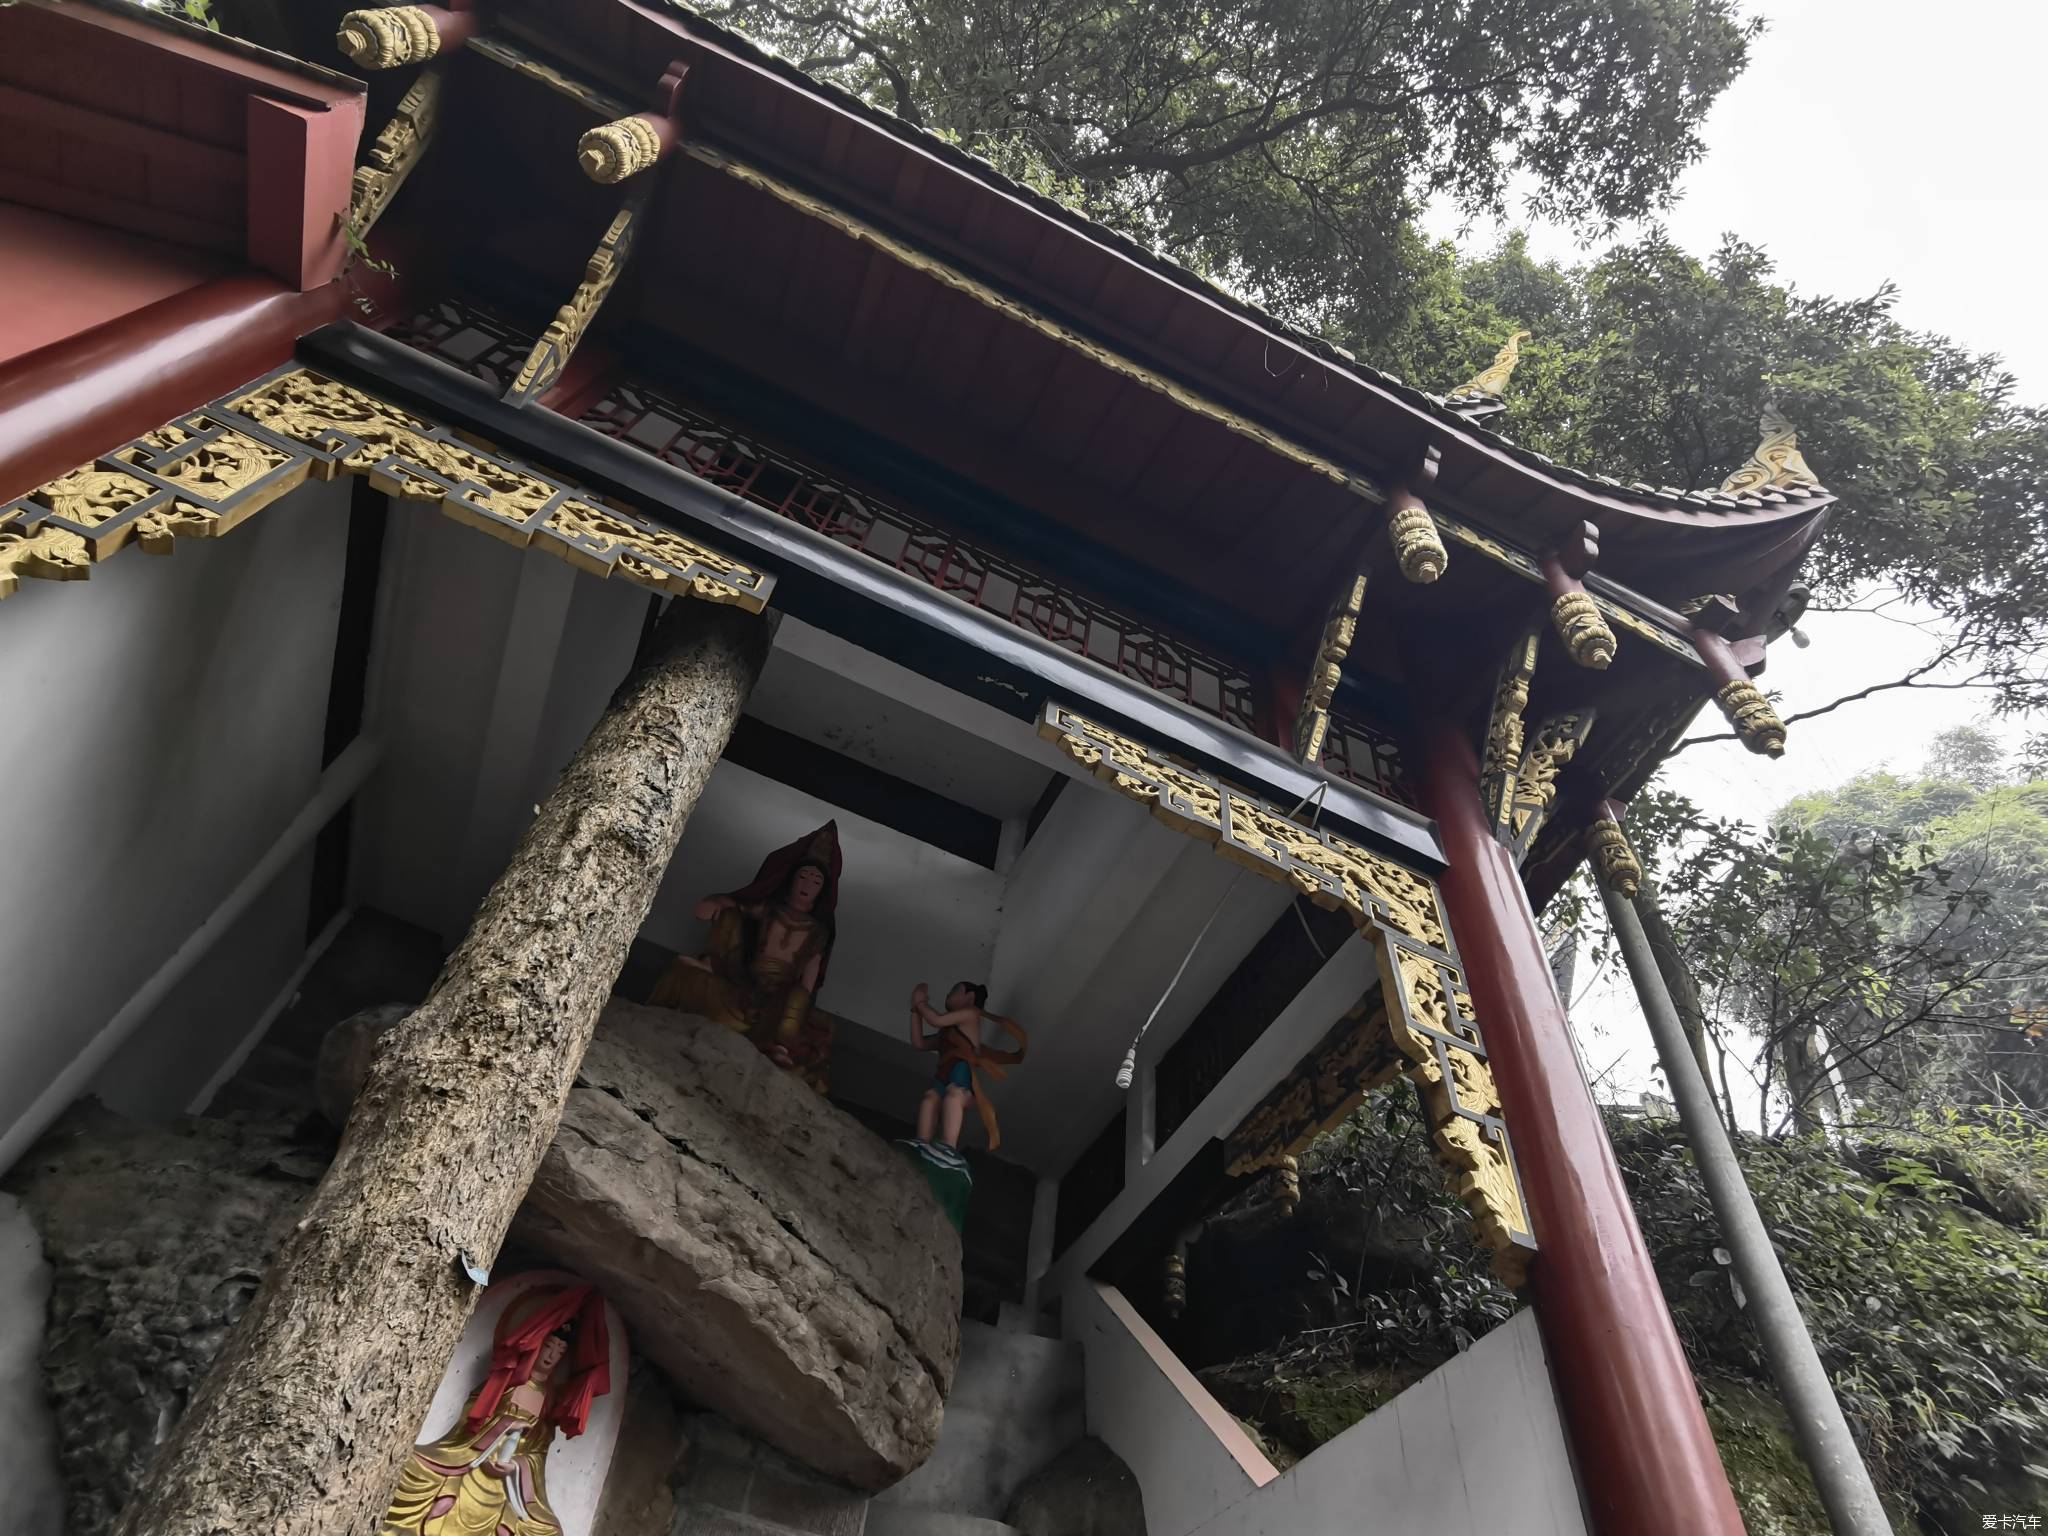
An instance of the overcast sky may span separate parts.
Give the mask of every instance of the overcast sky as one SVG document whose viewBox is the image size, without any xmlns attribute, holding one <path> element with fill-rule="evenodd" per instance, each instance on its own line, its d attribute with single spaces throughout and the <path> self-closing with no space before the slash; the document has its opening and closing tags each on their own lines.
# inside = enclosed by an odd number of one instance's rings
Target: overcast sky
<svg viewBox="0 0 2048 1536">
<path fill-rule="evenodd" d="M 2048 233 L 2048 181 L 2038 144 L 2043 61 L 2048 61 L 2048 5 L 2038 0 L 1953 0 L 1936 8 L 1900 0 L 1765 0 L 1751 8 L 1771 21 L 1745 73 L 1717 104 L 1706 127 L 1707 157 L 1683 177 L 1681 201 L 1663 220 L 1682 246 L 1703 255 L 1728 231 L 1761 245 L 1776 259 L 1779 279 L 1805 292 L 1859 297 L 1895 281 L 1902 322 L 2005 357 L 2026 399 L 2048 396 L 2048 301 L 2033 280 Z M 1788 755 L 1774 763 L 1727 743 L 1686 750 L 1661 779 L 1715 813 L 1759 819 L 1792 795 L 1832 786 L 1880 763 L 1914 771 L 1932 734 L 1981 716 L 1979 693 L 1894 691 L 1792 727 Z M 1929 654 L 1928 638 L 1897 613 L 1887 617 L 1815 615 L 1803 626 L 1815 643 L 1805 651 L 1780 641 L 1762 681 L 1789 715 L 1898 674 Z M 1624 978 L 1616 974 L 1587 989 L 1573 1012 L 1589 1069 L 1597 1075 L 1620 1060 L 1601 1088 L 1603 1098 L 1653 1085 L 1654 1058 Z M 1583 257 L 1566 232 L 1538 227 L 1530 232 L 1536 254 L 1570 260 Z M 1469 249 L 1490 248 L 1500 231 L 1481 227 L 1466 237 Z M 1710 709 L 1694 729 L 1702 734 L 1724 728 Z M 1456 220 L 1434 217 L 1431 225 L 1447 236 Z"/>
</svg>

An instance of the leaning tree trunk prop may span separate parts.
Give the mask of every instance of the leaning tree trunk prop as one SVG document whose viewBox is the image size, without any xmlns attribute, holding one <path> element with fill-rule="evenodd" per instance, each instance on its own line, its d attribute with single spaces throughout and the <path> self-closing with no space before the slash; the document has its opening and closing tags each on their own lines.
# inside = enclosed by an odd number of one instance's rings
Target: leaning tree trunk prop
<svg viewBox="0 0 2048 1536">
<path fill-rule="evenodd" d="M 766 656 L 773 620 L 692 599 L 677 599 L 657 628 L 646 664 L 628 679 L 543 805 L 423 1004 L 389 1037 L 349 1118 L 337 1157 L 116 1530 L 119 1536 L 209 1536 L 234 1530 L 305 1536 L 373 1532 L 478 1294 L 465 1266 L 490 1265 L 552 1139 L 594 1027 L 676 846 Z"/>
</svg>

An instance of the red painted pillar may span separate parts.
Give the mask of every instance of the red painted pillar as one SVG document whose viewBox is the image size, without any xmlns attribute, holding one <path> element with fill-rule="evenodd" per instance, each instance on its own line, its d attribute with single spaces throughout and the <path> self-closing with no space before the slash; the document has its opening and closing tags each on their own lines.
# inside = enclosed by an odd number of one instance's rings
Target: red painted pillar
<svg viewBox="0 0 2048 1536">
<path fill-rule="evenodd" d="M 1529 1284 L 1584 1498 L 1598 1536 L 1739 1536 L 1744 1529 L 1602 1123 L 1581 1075 L 1539 933 L 1512 858 L 1489 832 L 1480 801 L 1477 756 L 1463 732 L 1440 720 L 1429 727 L 1424 744 L 1425 791 L 1449 861 L 1440 885 L 1508 1120 L 1538 1250 Z"/>
<path fill-rule="evenodd" d="M 0 369 L 0 503 L 6 502 L 288 360 L 297 337 L 339 316 L 346 302 L 339 280 L 302 293 L 267 275 L 243 274 L 215 279 L 16 358 Z"/>
</svg>

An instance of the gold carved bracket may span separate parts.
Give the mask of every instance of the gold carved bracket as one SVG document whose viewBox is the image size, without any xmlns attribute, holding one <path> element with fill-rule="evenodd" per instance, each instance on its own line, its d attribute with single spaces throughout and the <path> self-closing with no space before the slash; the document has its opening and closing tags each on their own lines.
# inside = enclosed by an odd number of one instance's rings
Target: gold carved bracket
<svg viewBox="0 0 2048 1536">
<path fill-rule="evenodd" d="M 1559 714 L 1544 720 L 1530 738 L 1518 768 L 1510 810 L 1508 843 L 1518 862 L 1524 859 L 1554 808 L 1559 776 L 1586 743 L 1596 719 L 1595 710 L 1588 708 Z"/>
<path fill-rule="evenodd" d="M 1045 706 L 1039 731 L 1076 762 L 1169 825 L 1211 844 L 1219 854 L 1332 910 L 1343 910 L 1374 946 L 1381 977 L 1383 1035 L 1366 1031 L 1357 1041 L 1336 1040 L 1329 1084 L 1304 1087 L 1298 1072 L 1270 1095 L 1230 1143 L 1232 1168 L 1277 1166 L 1356 1102 L 1394 1070 L 1404 1070 L 1416 1083 L 1430 1112 L 1434 1140 L 1504 1278 L 1519 1284 L 1534 1244 L 1484 1043 L 1433 880 L 1329 831 L 1297 822 L 1279 808 L 1054 703 Z"/>
<path fill-rule="evenodd" d="M 621 275 L 641 224 L 645 222 L 653 182 L 644 180 L 631 188 L 586 265 L 582 282 L 540 336 L 503 396 L 507 402 L 521 406 L 537 398 L 556 382 Z"/>
<path fill-rule="evenodd" d="M 1540 585 L 1545 583 L 1544 573 L 1536 557 L 1441 509 L 1432 509 L 1432 517 L 1443 535 L 1524 580 Z M 1601 593 L 1589 593 L 1594 611 L 1616 629 L 1625 631 L 1696 667 L 1704 665 L 1700 654 L 1686 639 Z"/>
<path fill-rule="evenodd" d="M 1330 722 L 1330 712 L 1342 674 L 1342 666 L 1352 647 L 1367 588 L 1367 576 L 1358 573 L 1334 602 L 1325 624 L 1307 680 L 1293 738 L 1297 759 L 1312 766 L 1321 760 Z"/>
<path fill-rule="evenodd" d="M 1508 841 L 1518 775 L 1524 749 L 1524 716 L 1540 648 L 1541 632 L 1532 628 L 1514 641 L 1503 664 L 1496 687 L 1482 762 L 1481 789 L 1488 820 L 1497 839 Z"/>
<path fill-rule="evenodd" d="M 352 240 L 360 245 L 425 155 L 436 134 L 440 113 L 443 71 L 438 64 L 424 69 L 401 99 L 393 115 L 375 139 L 364 162 L 354 170 L 347 221 Z"/>
<path fill-rule="evenodd" d="M 82 580 L 94 563 L 132 543 L 167 554 L 176 538 L 217 537 L 307 481 L 359 474 L 393 498 L 436 506 L 445 514 L 514 545 L 541 549 L 599 577 L 618 576 L 649 589 L 762 611 L 773 589 L 773 576 L 407 412 L 362 391 L 296 366 L 284 369 L 0 507 L 0 599 L 13 593 L 21 576 Z"/>
</svg>

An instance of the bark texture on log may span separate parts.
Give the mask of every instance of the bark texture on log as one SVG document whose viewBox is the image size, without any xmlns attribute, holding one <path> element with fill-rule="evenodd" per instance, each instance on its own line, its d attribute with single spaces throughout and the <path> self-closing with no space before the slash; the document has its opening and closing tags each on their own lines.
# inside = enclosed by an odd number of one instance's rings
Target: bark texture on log
<svg viewBox="0 0 2048 1536">
<path fill-rule="evenodd" d="M 629 678 L 539 811 L 426 1000 L 380 1049 L 331 1167 L 116 1531 L 119 1536 L 203 1536 L 250 1530 L 292 1536 L 372 1534 L 477 1295 L 462 1263 L 490 1264 L 552 1138 L 598 1017 L 698 798 L 764 660 L 774 621 L 688 598 L 671 603 L 641 669 Z"/>
</svg>

